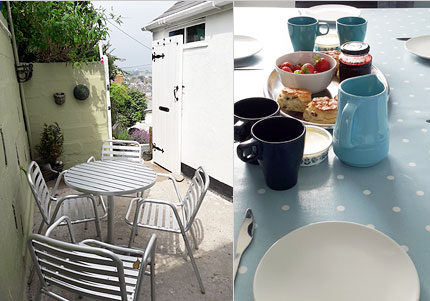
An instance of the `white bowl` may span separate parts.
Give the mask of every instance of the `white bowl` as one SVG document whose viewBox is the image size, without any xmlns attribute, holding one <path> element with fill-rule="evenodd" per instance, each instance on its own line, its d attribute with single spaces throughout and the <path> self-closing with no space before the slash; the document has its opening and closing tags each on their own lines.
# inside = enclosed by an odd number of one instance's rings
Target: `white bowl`
<svg viewBox="0 0 430 301">
<path fill-rule="evenodd" d="M 303 157 L 301 164 L 301 166 L 311 166 L 319 164 L 325 160 L 328 156 L 328 152 L 332 144 L 332 137 L 330 133 L 326 130 L 322 128 L 315 126 L 306 125 L 305 145 Z"/>
<path fill-rule="evenodd" d="M 316 93 L 322 91 L 328 87 L 332 80 L 332 78 L 336 71 L 336 60 L 330 56 L 320 52 L 298 51 L 299 52 L 290 53 L 279 57 L 276 61 L 275 68 L 283 85 L 290 88 L 302 88 L 308 90 L 312 93 Z M 330 69 L 324 72 L 313 74 L 296 74 L 284 71 L 278 67 L 278 66 L 287 61 L 294 65 L 309 63 L 314 64 L 314 60 L 317 55 L 328 60 L 330 64 Z"/>
</svg>

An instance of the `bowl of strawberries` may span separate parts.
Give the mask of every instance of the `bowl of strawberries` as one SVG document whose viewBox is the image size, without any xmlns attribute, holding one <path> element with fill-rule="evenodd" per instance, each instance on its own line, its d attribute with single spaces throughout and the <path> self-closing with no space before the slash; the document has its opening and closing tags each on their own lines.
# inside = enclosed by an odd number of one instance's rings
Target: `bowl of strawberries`
<svg viewBox="0 0 430 301">
<path fill-rule="evenodd" d="M 318 52 L 303 51 L 299 51 L 281 56 L 276 61 L 275 68 L 283 85 L 290 88 L 302 88 L 308 90 L 312 93 L 317 93 L 327 88 L 331 82 L 334 75 L 335 75 L 337 62 L 334 58 L 326 54 Z"/>
</svg>

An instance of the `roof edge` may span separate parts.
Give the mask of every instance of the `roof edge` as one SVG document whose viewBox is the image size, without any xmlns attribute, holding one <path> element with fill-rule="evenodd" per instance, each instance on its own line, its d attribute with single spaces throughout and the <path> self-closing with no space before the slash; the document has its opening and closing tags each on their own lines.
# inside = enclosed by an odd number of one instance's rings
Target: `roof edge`
<svg viewBox="0 0 430 301">
<path fill-rule="evenodd" d="M 142 31 L 153 31 L 156 29 L 187 18 L 188 17 L 192 16 L 213 10 L 223 11 L 223 6 L 233 3 L 231 1 L 208 1 L 175 13 L 171 15 L 155 20 L 141 28 Z"/>
</svg>

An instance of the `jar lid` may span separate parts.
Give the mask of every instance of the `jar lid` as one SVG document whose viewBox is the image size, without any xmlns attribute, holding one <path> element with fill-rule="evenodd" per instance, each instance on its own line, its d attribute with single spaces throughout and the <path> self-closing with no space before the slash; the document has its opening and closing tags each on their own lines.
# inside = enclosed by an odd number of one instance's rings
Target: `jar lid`
<svg viewBox="0 0 430 301">
<path fill-rule="evenodd" d="M 370 49 L 370 48 L 369 44 L 362 42 L 354 41 L 350 41 L 352 42 L 347 42 L 343 44 L 342 43 L 341 49 L 342 53 L 354 55 L 361 55 L 369 53 Z"/>
</svg>

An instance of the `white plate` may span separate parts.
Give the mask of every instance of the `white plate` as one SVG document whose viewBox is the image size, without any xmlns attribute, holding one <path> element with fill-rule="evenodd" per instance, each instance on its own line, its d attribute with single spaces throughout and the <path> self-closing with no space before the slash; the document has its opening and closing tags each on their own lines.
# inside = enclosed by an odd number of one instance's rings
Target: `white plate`
<svg viewBox="0 0 430 301">
<path fill-rule="evenodd" d="M 259 52 L 262 48 L 262 44 L 256 39 L 252 37 L 248 36 L 240 35 L 234 35 L 234 59 L 241 59 L 252 56 Z"/>
<path fill-rule="evenodd" d="M 319 5 L 308 8 L 304 11 L 305 15 L 318 19 L 319 21 L 336 22 L 336 20 L 343 17 L 352 16 L 356 16 L 356 17 L 360 16 L 361 11 L 355 7 L 344 5 L 330 4 L 325 5 Z"/>
<path fill-rule="evenodd" d="M 426 36 L 421 36 L 409 39 L 405 44 L 405 48 L 411 53 L 423 58 L 428 59 L 430 59 L 430 35 L 424 35 Z"/>
<path fill-rule="evenodd" d="M 346 222 L 323 222 L 308 225 L 291 232 L 276 242 L 265 254 L 259 264 L 255 273 L 253 289 L 255 300 L 259 301 L 264 300 L 337 301 L 419 301 L 420 289 L 418 275 L 413 263 L 405 251 L 393 240 L 381 232 L 358 224 Z"/>
</svg>

